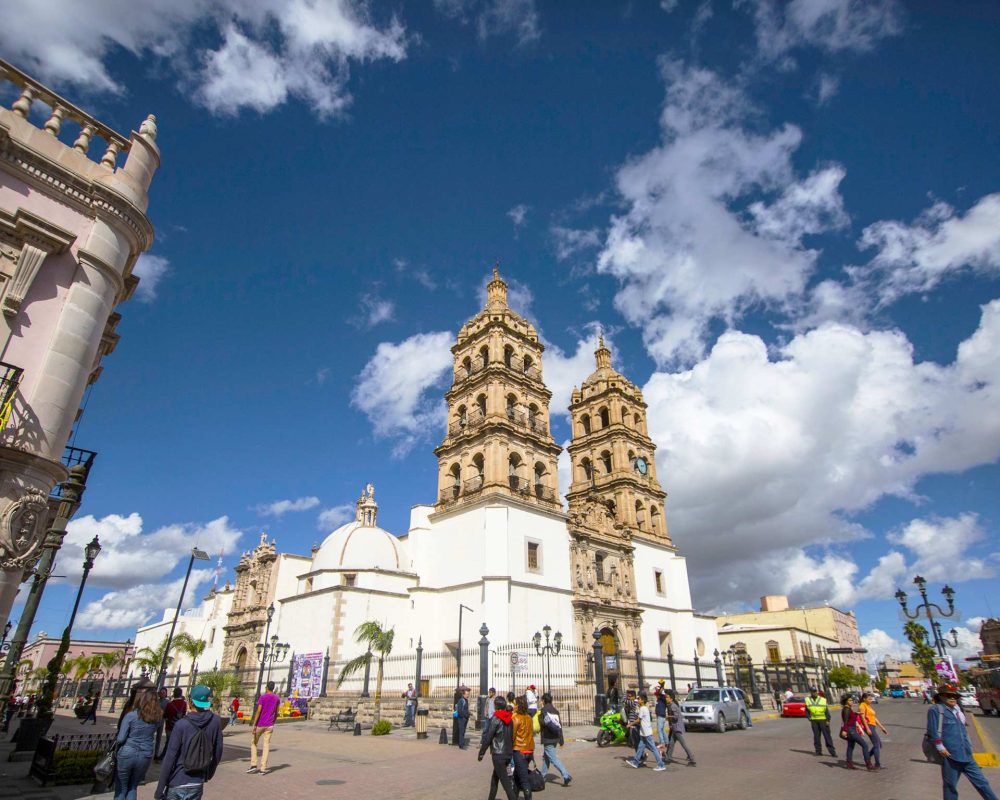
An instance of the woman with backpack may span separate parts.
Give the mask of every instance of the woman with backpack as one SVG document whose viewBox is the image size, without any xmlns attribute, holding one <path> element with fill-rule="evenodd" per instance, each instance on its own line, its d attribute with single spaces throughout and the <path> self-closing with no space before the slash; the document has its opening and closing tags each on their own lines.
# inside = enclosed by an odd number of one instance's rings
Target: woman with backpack
<svg viewBox="0 0 1000 800">
<path fill-rule="evenodd" d="M 151 688 L 142 690 L 137 693 L 132 709 L 126 713 L 119 728 L 115 743 L 117 754 L 115 774 L 115 791 L 114 800 L 136 800 L 138 785 L 144 778 L 152 759 L 156 731 L 162 718 L 162 710 L 155 692 Z"/>
</svg>

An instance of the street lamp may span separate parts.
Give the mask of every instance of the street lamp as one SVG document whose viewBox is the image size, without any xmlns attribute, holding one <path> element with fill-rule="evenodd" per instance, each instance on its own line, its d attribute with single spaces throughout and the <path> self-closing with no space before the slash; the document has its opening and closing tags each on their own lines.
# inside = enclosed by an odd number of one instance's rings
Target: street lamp
<svg viewBox="0 0 1000 800">
<path fill-rule="evenodd" d="M 544 654 L 546 659 L 546 691 L 551 692 L 551 680 L 550 659 L 553 654 L 557 655 L 560 651 L 563 638 L 561 632 L 556 632 L 550 645 L 550 639 L 551 627 L 546 624 L 543 629 L 545 640 L 545 645 L 541 644 L 541 634 L 536 631 L 532 640 L 536 653 L 540 656 Z"/>
<path fill-rule="evenodd" d="M 162 657 L 157 680 L 157 686 L 161 688 L 165 681 L 167 664 L 174 634 L 192 569 L 194 560 L 210 561 L 210 557 L 206 552 L 196 547 L 192 549 L 175 615 L 168 635 L 166 645 Z"/>
<path fill-rule="evenodd" d="M 907 619 L 914 620 L 920 617 L 920 612 L 924 611 L 930 624 L 932 634 L 937 651 L 941 658 L 945 658 L 945 641 L 940 634 L 940 625 L 935 623 L 933 611 L 935 609 L 940 617 L 950 618 L 955 616 L 954 597 L 954 590 L 946 584 L 942 590 L 948 606 L 947 613 L 938 605 L 929 601 L 926 591 L 926 581 L 920 574 L 914 578 L 913 582 L 918 588 L 923 602 L 911 613 L 907 605 L 907 594 L 900 589 L 894 595 L 901 606 L 903 613 Z M 956 644 L 950 646 L 957 646 L 957 632 L 954 633 Z"/>
<path fill-rule="evenodd" d="M 275 609 L 273 603 L 267 608 L 267 622 L 263 641 L 256 644 L 256 656 L 260 665 L 254 706 L 260 697 L 265 665 L 267 663 L 269 671 L 271 663 L 282 662 L 287 656 L 290 645 L 286 643 L 279 643 L 277 635 L 272 636 L 269 641 L 268 636 Z"/>
</svg>

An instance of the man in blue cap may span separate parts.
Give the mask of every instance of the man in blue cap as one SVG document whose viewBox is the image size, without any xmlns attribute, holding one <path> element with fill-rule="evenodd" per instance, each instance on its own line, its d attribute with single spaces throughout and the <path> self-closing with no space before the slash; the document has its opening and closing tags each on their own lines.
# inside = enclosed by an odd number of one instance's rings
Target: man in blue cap
<svg viewBox="0 0 1000 800">
<path fill-rule="evenodd" d="M 154 796 L 155 800 L 200 800 L 203 796 L 204 784 L 212 778 L 221 759 L 223 750 L 222 728 L 221 719 L 211 711 L 213 693 L 209 687 L 199 684 L 192 689 L 190 697 L 191 710 L 177 722 L 167 743 L 161 768 L 159 780 Z"/>
</svg>

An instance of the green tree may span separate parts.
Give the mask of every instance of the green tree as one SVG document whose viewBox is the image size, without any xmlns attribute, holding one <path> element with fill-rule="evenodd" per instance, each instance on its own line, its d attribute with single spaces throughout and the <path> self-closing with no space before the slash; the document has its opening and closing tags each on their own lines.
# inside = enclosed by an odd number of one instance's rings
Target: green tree
<svg viewBox="0 0 1000 800">
<path fill-rule="evenodd" d="M 934 667 L 935 651 L 928 641 L 928 631 L 923 625 L 913 621 L 908 621 L 904 627 L 903 632 L 912 645 L 911 652 L 911 659 L 921 671 L 925 678 L 932 678 L 936 675 Z"/>
<path fill-rule="evenodd" d="M 381 624 L 375 621 L 366 621 L 356 628 L 354 636 L 356 642 L 366 646 L 366 652 L 345 664 L 338 677 L 338 688 L 349 677 L 357 672 L 370 662 L 373 653 L 378 656 L 378 662 L 376 682 L 374 721 L 380 720 L 381 685 L 382 687 L 384 659 L 392 652 L 394 636 L 394 628 L 383 628 Z"/>
<path fill-rule="evenodd" d="M 875 688 L 881 693 L 884 692 L 887 686 L 887 682 L 885 674 L 879 673 L 874 683 Z"/>
<path fill-rule="evenodd" d="M 848 666 L 838 666 L 830 669 L 828 678 L 830 685 L 835 688 L 842 689 L 853 687 L 860 687 L 866 685 L 868 681 L 866 676 L 859 674 L 855 670 Z"/>
<path fill-rule="evenodd" d="M 233 671 L 221 671 L 214 669 L 208 672 L 199 675 L 198 682 L 211 689 L 213 694 L 212 705 L 214 711 L 218 712 L 224 700 L 228 705 L 228 699 L 234 696 L 242 697 L 242 683 L 239 675 Z"/>
<path fill-rule="evenodd" d="M 139 649 L 136 654 L 134 661 L 136 664 L 147 672 L 155 676 L 158 672 L 163 661 L 163 655 L 167 648 L 167 638 L 165 637 L 156 648 L 144 647 Z M 168 655 L 166 662 L 167 668 L 172 663 L 173 657 Z M 173 641 L 170 650 L 174 650 Z"/>
<path fill-rule="evenodd" d="M 200 639 L 196 639 L 185 632 L 175 637 L 171 649 L 188 657 L 191 662 L 191 667 L 190 671 L 193 676 L 197 665 L 197 660 L 200 658 L 207 646 L 207 642 Z"/>
</svg>

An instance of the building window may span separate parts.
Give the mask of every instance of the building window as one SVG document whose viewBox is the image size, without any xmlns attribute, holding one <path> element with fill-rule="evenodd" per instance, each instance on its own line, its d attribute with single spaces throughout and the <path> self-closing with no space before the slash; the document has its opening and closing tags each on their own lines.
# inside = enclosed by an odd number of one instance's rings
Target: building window
<svg viewBox="0 0 1000 800">
<path fill-rule="evenodd" d="M 602 553 L 598 553 L 595 558 L 595 565 L 596 579 L 598 583 L 605 583 L 604 562 L 606 556 Z"/>
<path fill-rule="evenodd" d="M 477 407 L 479 411 L 480 417 L 486 417 L 487 402 L 485 394 L 480 394 L 476 399 Z"/>
<path fill-rule="evenodd" d="M 610 426 L 610 414 L 607 408 L 602 408 L 599 412 L 601 423 L 602 429 Z"/>
<path fill-rule="evenodd" d="M 214 626 L 211 630 L 209 639 L 208 644 L 210 645 L 214 644 L 215 637 L 216 633 L 216 629 Z"/>
<path fill-rule="evenodd" d="M 581 418 L 581 423 L 583 430 L 584 434 L 591 434 L 591 420 L 589 414 L 584 414 Z"/>
<path fill-rule="evenodd" d="M 672 634 L 668 631 L 659 631 L 659 650 L 661 658 L 667 658 L 672 650 Z"/>
<path fill-rule="evenodd" d="M 587 481 L 591 481 L 593 477 L 593 468 L 590 459 L 585 457 L 581 460 L 581 465 L 584 475 L 584 479 Z"/>
<path fill-rule="evenodd" d="M 600 456 L 603 466 L 604 470 L 604 474 L 611 474 L 613 465 L 612 462 L 612 454 L 608 451 L 603 451 Z"/>
<path fill-rule="evenodd" d="M 313 589 L 313 577 L 310 577 L 305 580 L 305 592 L 311 592 Z"/>
<path fill-rule="evenodd" d="M 654 570 L 654 576 L 655 590 L 657 594 L 662 595 L 664 594 L 663 581 L 663 574 L 662 570 Z"/>
<path fill-rule="evenodd" d="M 778 643 L 772 640 L 767 642 L 765 646 L 766 646 L 768 662 L 774 664 L 781 663 L 781 658 L 780 649 Z"/>
<path fill-rule="evenodd" d="M 636 526 L 641 530 L 645 528 L 645 510 L 642 502 L 637 500 L 635 503 Z"/>
<path fill-rule="evenodd" d="M 513 367 L 514 352 L 513 348 L 509 344 L 504 349 L 504 362 L 506 367 L 511 368 Z"/>
<path fill-rule="evenodd" d="M 347 587 L 356 587 L 356 574 L 352 574 L 348 573 L 343 575 L 343 585 Z"/>
<path fill-rule="evenodd" d="M 527 570 L 531 572 L 541 572 L 541 546 L 539 542 L 530 540 L 526 542 L 526 560 Z"/>
</svg>

